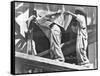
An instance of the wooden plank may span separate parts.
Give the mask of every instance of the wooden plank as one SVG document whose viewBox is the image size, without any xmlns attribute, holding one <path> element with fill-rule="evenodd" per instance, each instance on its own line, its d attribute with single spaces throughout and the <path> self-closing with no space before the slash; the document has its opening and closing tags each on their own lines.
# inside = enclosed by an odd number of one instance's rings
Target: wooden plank
<svg viewBox="0 0 100 76">
<path fill-rule="evenodd" d="M 43 56 L 49 53 L 50 51 L 51 50 L 47 50 L 45 51 L 44 51 L 40 53 L 37 54 L 37 56 Z"/>
<path fill-rule="evenodd" d="M 73 64 L 66 63 L 53 60 L 41 57 L 30 55 L 18 52 L 15 52 L 16 61 L 17 60 L 19 59 L 23 61 L 21 62 L 23 62 L 29 65 L 33 66 L 37 66 L 41 68 L 47 69 L 51 69 L 53 71 L 59 71 L 72 70 L 81 70 L 90 69 L 85 67 L 84 67 Z M 26 62 L 24 62 L 24 61 L 25 61 Z"/>
</svg>

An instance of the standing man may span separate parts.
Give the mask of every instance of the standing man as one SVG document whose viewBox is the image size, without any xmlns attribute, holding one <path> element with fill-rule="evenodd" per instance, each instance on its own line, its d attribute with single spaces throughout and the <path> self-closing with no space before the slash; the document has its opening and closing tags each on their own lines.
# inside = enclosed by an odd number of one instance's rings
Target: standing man
<svg viewBox="0 0 100 76">
<path fill-rule="evenodd" d="M 45 27 L 47 27 L 47 31 L 45 31 L 42 29 L 48 38 L 50 42 L 50 54 L 51 58 L 57 61 L 65 62 L 63 61 L 65 61 L 62 50 L 61 49 L 61 43 L 62 31 L 62 27 L 57 23 L 56 22 L 62 21 L 57 19 L 60 15 L 61 17 L 61 12 L 56 12 L 52 14 L 49 14 L 44 17 L 40 20 L 39 21 L 38 23 L 42 26 Z M 55 23 L 56 18 L 57 20 Z"/>
<path fill-rule="evenodd" d="M 49 52 L 53 55 L 51 55 L 53 59 L 54 58 L 57 62 L 58 61 L 64 62 L 65 61 L 61 48 L 61 38 L 62 34 L 61 31 L 62 33 L 61 28 L 58 24 L 54 23 L 52 23 L 50 26 L 51 30 L 50 39 L 50 48 L 51 52 Z"/>
<path fill-rule="evenodd" d="M 89 59 L 87 57 L 86 52 L 88 44 L 88 39 L 87 26 L 87 22 L 86 17 L 87 17 L 85 13 L 83 8 L 76 8 L 75 10 L 75 14 L 72 13 L 68 11 L 69 12 L 65 12 L 65 14 L 69 14 L 73 16 L 73 18 L 77 19 L 76 20 L 76 23 L 75 23 L 77 26 L 77 35 L 76 48 L 76 52 L 78 61 L 78 65 L 82 65 L 89 64 Z"/>
<path fill-rule="evenodd" d="M 50 52 L 53 59 L 57 61 L 64 62 L 65 61 L 64 55 L 63 55 L 62 49 L 61 49 L 61 38 L 62 38 L 62 30 L 65 30 L 58 24 L 59 23 L 59 20 L 57 19 L 58 17 L 61 16 L 62 12 L 57 12 L 57 13 L 55 13 L 55 14 L 51 15 L 51 22 L 53 23 L 50 25 L 50 30 L 51 32 L 50 32 L 50 50 L 52 51 Z M 55 17 L 52 19 L 52 17 Z M 56 20 L 56 22 L 54 20 Z M 56 22 L 58 22 L 57 24 Z M 55 19 L 53 20 L 53 19 Z M 57 20 L 56 19 L 57 19 Z M 53 21 L 52 21 L 53 20 Z M 61 21 L 60 22 L 61 22 Z"/>
<path fill-rule="evenodd" d="M 33 27 L 37 26 L 37 18 L 36 20 L 37 16 L 37 12 L 38 11 L 34 10 L 33 9 L 32 14 L 29 18 L 27 22 L 28 26 L 27 40 L 27 53 L 31 55 L 37 55 L 37 54 L 35 46 L 35 41 L 33 39 L 33 31 L 35 28 Z M 28 71 L 28 73 L 35 73 L 42 72 L 42 69 L 36 68 L 32 68 L 34 69 L 29 68 Z"/>
<path fill-rule="evenodd" d="M 27 22 L 28 26 L 26 27 L 28 27 L 27 40 L 27 52 L 28 54 L 37 55 L 37 53 L 35 47 L 35 41 L 33 39 L 33 32 L 34 28 L 33 28 L 36 24 L 37 13 L 35 9 L 34 11 L 33 9 L 32 16 L 30 16 Z"/>
</svg>

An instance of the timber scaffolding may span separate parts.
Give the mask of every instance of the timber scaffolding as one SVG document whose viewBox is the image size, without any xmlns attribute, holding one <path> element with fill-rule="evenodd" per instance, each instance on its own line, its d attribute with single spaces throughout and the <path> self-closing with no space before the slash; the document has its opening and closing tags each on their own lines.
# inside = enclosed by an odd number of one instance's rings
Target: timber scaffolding
<svg viewBox="0 0 100 76">
<path fill-rule="evenodd" d="M 76 70 L 80 70 L 93 69 L 93 67 L 85 67 L 73 64 L 62 62 L 57 61 L 50 59 L 37 56 L 25 54 L 26 53 L 15 52 L 15 61 L 21 61 L 23 65 L 24 64 L 27 64 L 32 67 L 36 67 L 47 70 L 51 72 L 58 71 L 67 71 L 74 70 L 72 71 Z"/>
</svg>

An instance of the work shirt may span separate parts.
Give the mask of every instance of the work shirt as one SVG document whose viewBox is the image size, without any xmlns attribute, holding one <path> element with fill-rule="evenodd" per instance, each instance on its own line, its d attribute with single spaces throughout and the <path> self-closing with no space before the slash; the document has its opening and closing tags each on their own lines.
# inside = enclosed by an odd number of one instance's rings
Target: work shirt
<svg viewBox="0 0 100 76">
<path fill-rule="evenodd" d="M 87 30 L 85 17 L 81 15 L 77 15 L 77 18 L 76 18 L 79 22 L 79 24 L 77 34 L 77 40 L 78 46 L 79 48 L 83 48 L 86 49 L 87 45 L 87 41 L 88 37 Z"/>
</svg>

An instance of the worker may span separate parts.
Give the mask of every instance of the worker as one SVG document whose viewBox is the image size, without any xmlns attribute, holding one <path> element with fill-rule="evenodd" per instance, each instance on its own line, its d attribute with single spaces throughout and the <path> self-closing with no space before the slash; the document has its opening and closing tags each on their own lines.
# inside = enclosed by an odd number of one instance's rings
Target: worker
<svg viewBox="0 0 100 76">
<path fill-rule="evenodd" d="M 89 60 L 86 53 L 88 52 L 86 52 L 88 44 L 88 39 L 87 26 L 87 17 L 85 12 L 83 8 L 76 8 L 75 10 L 75 14 L 69 11 L 65 12 L 65 14 L 69 14 L 72 15 L 73 18 L 77 20 L 73 20 L 76 22 L 75 25 L 77 28 L 77 34 L 76 47 L 76 52 L 78 63 L 78 65 L 85 65 L 90 64 Z"/>
<path fill-rule="evenodd" d="M 33 32 L 34 28 L 33 28 L 36 24 L 37 13 L 36 10 L 33 10 L 32 14 L 27 21 L 27 26 L 28 24 L 27 28 L 28 26 L 27 39 L 27 52 L 28 54 L 37 55 L 37 53 L 35 47 L 35 41 L 33 39 Z"/>
<path fill-rule="evenodd" d="M 61 49 L 61 38 L 62 34 L 61 31 L 62 33 L 61 28 L 58 24 L 54 23 L 52 23 L 50 26 L 51 30 L 50 39 L 50 48 L 51 52 L 49 53 L 53 54 L 50 56 L 53 56 L 54 60 L 62 62 L 66 61 L 65 60 L 63 53 Z"/>
</svg>

